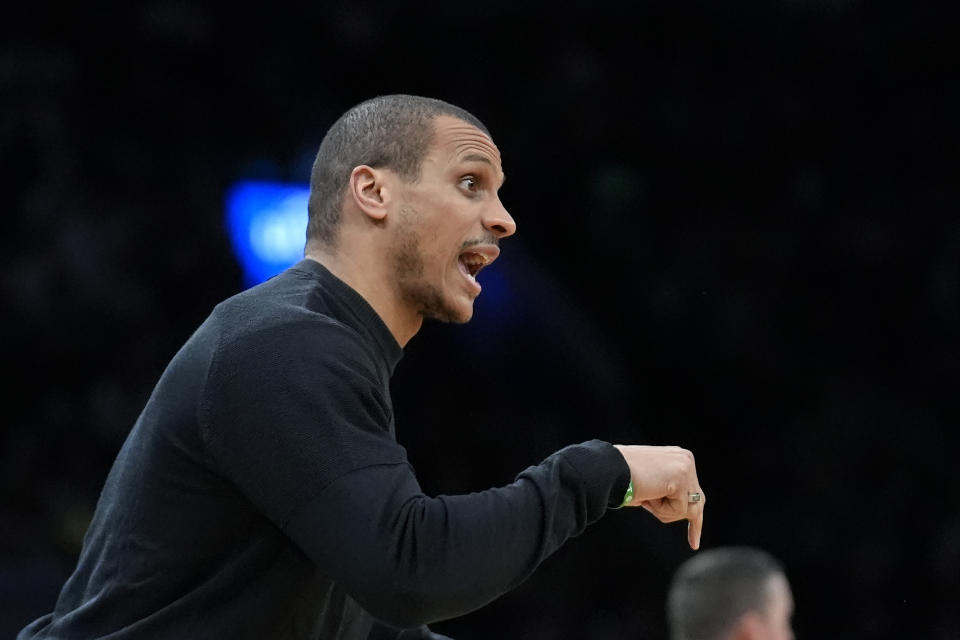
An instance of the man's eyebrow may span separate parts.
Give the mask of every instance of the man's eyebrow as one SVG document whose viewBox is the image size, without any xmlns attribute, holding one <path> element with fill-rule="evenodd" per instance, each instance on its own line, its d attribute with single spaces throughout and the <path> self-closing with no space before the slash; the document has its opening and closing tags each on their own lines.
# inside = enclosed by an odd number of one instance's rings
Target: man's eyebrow
<svg viewBox="0 0 960 640">
<path fill-rule="evenodd" d="M 471 161 L 484 163 L 488 165 L 492 168 L 495 168 L 493 163 L 487 156 L 479 154 L 468 154 L 461 159 L 462 161 L 467 162 Z M 506 176 L 501 170 L 500 174 L 502 179 L 501 186 L 506 181 Z"/>
</svg>

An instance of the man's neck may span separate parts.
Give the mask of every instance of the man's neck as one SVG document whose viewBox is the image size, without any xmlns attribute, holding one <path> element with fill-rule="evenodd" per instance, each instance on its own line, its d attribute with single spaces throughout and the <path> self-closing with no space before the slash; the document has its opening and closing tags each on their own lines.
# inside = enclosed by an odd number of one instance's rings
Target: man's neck
<svg viewBox="0 0 960 640">
<path fill-rule="evenodd" d="M 304 256 L 321 264 L 334 275 L 353 289 L 366 300 L 383 321 L 400 346 L 404 347 L 420 329 L 423 319 L 420 314 L 413 312 L 399 300 L 396 292 L 382 266 L 375 264 L 368 264 L 351 258 L 348 252 L 332 250 L 327 248 L 310 247 Z"/>
</svg>

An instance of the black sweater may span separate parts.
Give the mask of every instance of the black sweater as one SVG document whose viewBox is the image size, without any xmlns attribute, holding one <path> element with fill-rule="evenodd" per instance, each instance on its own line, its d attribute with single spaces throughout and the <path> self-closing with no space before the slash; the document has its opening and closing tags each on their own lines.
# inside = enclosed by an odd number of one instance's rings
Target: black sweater
<svg viewBox="0 0 960 640">
<path fill-rule="evenodd" d="M 621 501 L 630 475 L 624 459 L 609 443 L 594 441 L 568 447 L 520 473 L 511 485 L 466 495 L 427 497 L 421 490 L 402 446 L 395 441 L 389 379 L 403 351 L 367 301 L 315 261 L 306 259 L 273 279 L 220 303 L 171 361 L 118 455 L 104 487 L 75 571 L 63 588 L 54 611 L 26 627 L 18 638 L 182 638 L 364 639 L 378 620 L 391 627 L 407 628 L 463 614 L 484 605 L 523 581 L 545 557 Z"/>
</svg>

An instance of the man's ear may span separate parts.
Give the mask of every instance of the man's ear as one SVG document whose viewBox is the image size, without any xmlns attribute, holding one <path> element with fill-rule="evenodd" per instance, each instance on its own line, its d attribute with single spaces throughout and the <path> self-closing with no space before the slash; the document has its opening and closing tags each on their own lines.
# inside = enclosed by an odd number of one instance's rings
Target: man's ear
<svg viewBox="0 0 960 640">
<path fill-rule="evenodd" d="M 366 165 L 361 165 L 354 168 L 351 173 L 348 185 L 348 196 L 361 211 L 375 221 L 381 221 L 386 217 L 391 191 L 386 181 L 387 176 L 386 172 Z"/>
</svg>

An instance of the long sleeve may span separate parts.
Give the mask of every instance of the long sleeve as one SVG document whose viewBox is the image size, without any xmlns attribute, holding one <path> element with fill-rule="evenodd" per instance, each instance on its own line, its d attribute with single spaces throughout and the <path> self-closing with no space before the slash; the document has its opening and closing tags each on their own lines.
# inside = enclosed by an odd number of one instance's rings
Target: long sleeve
<svg viewBox="0 0 960 640">
<path fill-rule="evenodd" d="M 365 609 L 384 621 L 406 628 L 460 615 L 480 607 L 519 584 L 553 551 L 619 502 L 628 481 L 629 471 L 619 452 L 606 442 L 593 441 L 564 448 L 538 465 L 525 469 L 511 485 L 466 495 L 429 497 L 423 495 L 409 465 L 379 465 L 349 473 L 331 484 L 291 518 L 286 532 L 319 566 L 327 567 Z"/>
</svg>

